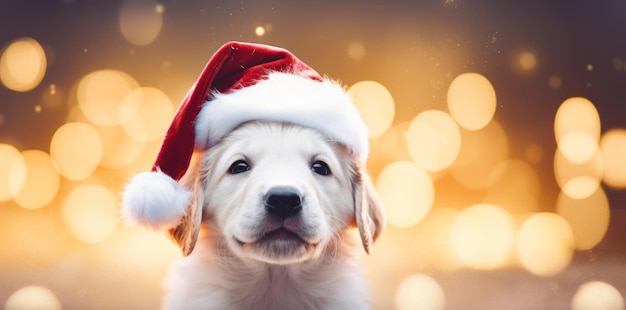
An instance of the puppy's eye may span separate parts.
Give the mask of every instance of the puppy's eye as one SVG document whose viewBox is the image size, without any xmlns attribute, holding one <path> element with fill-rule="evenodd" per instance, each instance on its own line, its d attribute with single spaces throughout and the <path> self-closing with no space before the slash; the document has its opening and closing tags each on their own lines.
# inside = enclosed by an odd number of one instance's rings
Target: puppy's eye
<svg viewBox="0 0 626 310">
<path fill-rule="evenodd" d="M 312 171 L 320 175 L 324 175 L 324 176 L 332 174 L 331 173 L 330 169 L 328 166 L 325 162 L 321 161 L 316 161 L 312 164 L 311 169 Z"/>
<path fill-rule="evenodd" d="M 245 172 L 250 170 L 251 168 L 249 164 L 244 160 L 238 160 L 231 164 L 229 171 L 232 174 L 237 174 Z"/>
</svg>

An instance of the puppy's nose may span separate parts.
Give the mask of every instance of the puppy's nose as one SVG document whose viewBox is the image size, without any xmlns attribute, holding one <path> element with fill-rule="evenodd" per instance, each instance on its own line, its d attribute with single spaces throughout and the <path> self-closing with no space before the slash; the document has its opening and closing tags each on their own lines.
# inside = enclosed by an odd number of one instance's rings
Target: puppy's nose
<svg viewBox="0 0 626 310">
<path fill-rule="evenodd" d="M 289 187 L 276 187 L 269 190 L 264 196 L 265 207 L 267 211 L 283 219 L 295 215 L 301 211 L 302 207 L 302 199 L 300 193 L 295 188 Z"/>
</svg>

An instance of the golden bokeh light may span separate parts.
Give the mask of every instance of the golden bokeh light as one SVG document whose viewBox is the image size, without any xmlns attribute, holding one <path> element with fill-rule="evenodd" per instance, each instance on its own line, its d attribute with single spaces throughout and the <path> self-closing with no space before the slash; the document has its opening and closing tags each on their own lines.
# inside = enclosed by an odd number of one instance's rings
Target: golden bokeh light
<svg viewBox="0 0 626 310">
<path fill-rule="evenodd" d="M 257 26 L 255 29 L 255 33 L 258 37 L 262 37 L 266 33 L 265 28 L 261 26 Z"/>
<path fill-rule="evenodd" d="M 397 289 L 395 295 L 395 309 L 403 310 L 426 309 L 430 310 L 445 309 L 445 295 L 443 290 L 436 280 L 429 276 L 421 274 L 414 274 L 407 276 L 402 280 Z"/>
<path fill-rule="evenodd" d="M 611 129 L 603 134 L 600 141 L 600 148 L 604 162 L 605 169 L 604 170 L 603 181 L 609 186 L 613 188 L 620 189 L 626 188 L 626 129 Z"/>
<path fill-rule="evenodd" d="M 84 243 L 95 243 L 103 241 L 114 231 L 119 220 L 119 216 L 117 210 L 118 200 L 114 194 L 107 188 L 99 185 L 81 185 L 71 190 L 65 198 L 63 202 L 62 216 L 65 224 L 73 236 Z"/>
<path fill-rule="evenodd" d="M 414 163 L 410 162 L 395 162 L 384 168 L 378 177 L 376 183 L 376 188 L 385 207 L 388 221 L 391 225 L 398 227 L 410 227 L 420 222 L 428 213 L 431 210 L 435 194 L 433 182 L 427 172 Z"/>
<path fill-rule="evenodd" d="M 20 187 L 15 183 L 10 183 L 10 189 L 14 196 L 15 202 L 22 207 L 29 209 L 36 209 L 44 207 L 52 201 L 58 192 L 60 184 L 60 176 L 54 164 L 52 159 L 47 153 L 37 150 L 30 150 L 21 152 L 25 163 L 25 178 L 22 186 Z"/>
<path fill-rule="evenodd" d="M 132 44 L 142 46 L 150 44 L 157 37 L 161 30 L 163 21 L 163 15 L 164 7 L 151 0 L 127 0 L 121 5 L 119 16 L 119 25 L 121 32 L 126 40 Z"/>
<path fill-rule="evenodd" d="M 601 281 L 590 281 L 580 286 L 576 292 L 571 302 L 571 310 L 578 310 L 600 309 L 604 310 L 625 310 L 625 303 L 622 295 L 619 290 L 609 283 Z"/>
<path fill-rule="evenodd" d="M 531 165 L 521 160 L 506 160 L 497 164 L 489 173 L 487 194 L 484 202 L 486 202 L 504 207 L 514 215 L 520 215 L 536 211 L 538 208 L 538 201 L 541 195 L 541 188 L 539 176 Z"/>
<path fill-rule="evenodd" d="M 558 143 L 558 149 L 571 163 L 580 164 L 587 162 L 592 159 L 598 150 L 598 141 L 587 132 L 581 131 L 576 131 L 565 134 Z"/>
<path fill-rule="evenodd" d="M 415 117 L 411 123 L 407 133 L 407 145 L 411 158 L 420 166 L 428 171 L 440 171 L 448 167 L 457 157 L 461 147 L 461 135 L 457 125 L 450 115 L 442 111 L 434 110 L 429 110 L 421 113 Z"/>
<path fill-rule="evenodd" d="M 130 92 L 124 99 L 120 107 L 120 119 L 122 127 L 128 136 L 137 141 L 144 142 L 156 140 L 162 138 L 168 127 L 175 110 L 174 106 L 168 96 L 159 89 L 148 87 L 141 87 Z"/>
<path fill-rule="evenodd" d="M 553 75 L 549 77 L 548 82 L 549 87 L 556 90 L 556 89 L 560 89 L 562 85 L 562 81 L 560 77 L 556 75 Z"/>
<path fill-rule="evenodd" d="M 447 94 L 447 104 L 451 115 L 461 127 L 470 130 L 477 130 L 486 126 L 492 119 L 495 113 L 496 107 L 496 94 L 493 87 L 487 78 L 480 74 L 476 73 L 463 73 L 455 78 L 450 85 Z"/>
<path fill-rule="evenodd" d="M 509 150 L 508 140 L 504 131 L 497 121 L 493 121 L 481 130 L 473 131 L 461 130 L 461 148 L 458 157 L 450 167 L 450 172 L 456 181 L 465 187 L 471 189 L 486 189 L 492 182 L 489 172 L 504 160 L 508 158 Z"/>
<path fill-rule="evenodd" d="M 525 219 L 521 224 L 518 231 L 516 250 L 518 259 L 522 266 L 528 271 L 536 275 L 543 276 L 551 276 L 557 274 L 567 267 L 572 258 L 574 250 L 574 235 L 567 221 L 558 215 L 553 213 L 545 212 L 534 214 Z"/>
<path fill-rule="evenodd" d="M 91 122 L 97 125 L 104 126 L 112 126 L 120 124 L 120 107 L 126 95 L 139 86 L 135 79 L 125 73 L 114 70 L 99 70 L 91 73 L 83 77 L 78 84 L 77 93 L 78 106 L 85 117 Z"/>
<path fill-rule="evenodd" d="M 100 163 L 103 149 L 101 140 L 98 134 L 94 128 L 88 124 L 77 122 L 67 123 L 58 128 L 52 138 L 50 146 L 50 153 L 56 164 L 61 175 L 71 180 L 81 180 L 86 178 L 92 174 Z"/>
<path fill-rule="evenodd" d="M 452 223 L 450 235 L 453 253 L 459 261 L 469 267 L 477 269 L 494 269 L 502 266 L 510 260 L 513 249 L 515 238 L 515 226 L 514 221 L 510 214 L 504 209 L 498 206 L 490 204 L 478 204 L 469 207 L 461 211 Z"/>
<path fill-rule="evenodd" d="M 525 52 L 520 53 L 517 59 L 517 63 L 522 70 L 527 71 L 533 70 L 536 67 L 537 63 L 537 59 L 534 53 L 527 51 Z"/>
<path fill-rule="evenodd" d="M 590 136 L 597 142 L 599 140 L 601 127 L 599 114 L 593 103 L 587 99 L 582 97 L 573 97 L 563 101 L 556 112 L 554 124 L 555 136 L 557 143 L 560 143 L 567 134 L 578 131 L 587 133 Z"/>
<path fill-rule="evenodd" d="M 24 92 L 32 90 L 40 84 L 46 72 L 47 66 L 47 62 L 46 55 L 41 45 L 36 40 L 27 37 L 18 39 L 14 41 L 6 47 L 0 56 L 0 82 L 10 89 L 15 91 Z"/>
<path fill-rule="evenodd" d="M 61 310 L 62 306 L 55 294 L 49 289 L 41 286 L 31 285 L 19 289 L 12 293 L 8 298 L 4 306 L 4 310 L 33 310 L 37 309 L 54 310 Z"/>
<path fill-rule="evenodd" d="M 385 132 L 391 125 L 393 121 L 395 112 L 395 105 L 391 94 L 382 84 L 372 81 L 361 81 L 351 86 L 348 91 L 361 115 L 369 130 L 369 138 L 374 138 L 379 136 Z"/>
<path fill-rule="evenodd" d="M 599 152 L 596 152 L 591 160 L 582 164 L 575 164 L 566 159 L 563 153 L 558 151 L 555 153 L 554 166 L 554 173 L 557 183 L 563 192 L 569 196 L 576 199 L 582 199 L 594 193 L 600 185 L 600 181 L 603 175 L 604 169 L 603 159 Z"/>
<path fill-rule="evenodd" d="M 610 220 L 610 209 L 607 197 L 602 188 L 598 187 L 596 191 L 591 195 L 583 199 L 576 199 L 572 198 L 568 195 L 561 193 L 557 199 L 556 212 L 568 222 L 574 234 L 575 242 L 575 246 L 577 250 L 587 250 L 591 249 L 601 241 L 607 232 Z"/>
<path fill-rule="evenodd" d="M 0 202 L 11 200 L 15 193 L 20 191 L 24 183 L 26 175 L 26 164 L 20 152 L 12 146 L 7 144 L 0 144 Z"/>
<path fill-rule="evenodd" d="M 364 45 L 360 42 L 356 41 L 349 43 L 347 47 L 347 54 L 351 59 L 356 60 L 360 60 L 364 58 L 366 53 L 366 49 Z"/>
</svg>

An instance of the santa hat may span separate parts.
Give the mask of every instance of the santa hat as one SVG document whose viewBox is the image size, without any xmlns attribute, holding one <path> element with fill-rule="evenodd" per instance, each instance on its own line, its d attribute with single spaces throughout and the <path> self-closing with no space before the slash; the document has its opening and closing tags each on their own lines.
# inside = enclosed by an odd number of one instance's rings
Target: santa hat
<svg viewBox="0 0 626 310">
<path fill-rule="evenodd" d="M 364 164 L 368 154 L 368 135 L 366 126 L 350 97 L 340 85 L 322 77 L 310 67 L 286 50 L 265 45 L 235 42 L 230 42 L 221 47 L 211 58 L 179 107 L 164 138 L 151 172 L 137 174 L 127 186 L 124 193 L 122 214 L 127 220 L 150 228 L 161 229 L 175 227 L 183 217 L 190 203 L 192 192 L 178 182 L 188 169 L 193 152 L 207 150 L 240 124 L 251 120 L 288 122 L 317 130 L 331 139 L 346 146 Z"/>
</svg>

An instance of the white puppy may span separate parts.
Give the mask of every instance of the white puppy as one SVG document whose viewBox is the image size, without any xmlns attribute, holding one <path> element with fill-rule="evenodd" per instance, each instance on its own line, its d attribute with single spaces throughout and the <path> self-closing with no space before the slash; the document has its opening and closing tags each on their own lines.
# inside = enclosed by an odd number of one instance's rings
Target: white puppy
<svg viewBox="0 0 626 310">
<path fill-rule="evenodd" d="M 194 188 L 193 203 L 181 225 L 172 231 L 173 238 L 184 247 L 192 247 L 199 230 L 198 241 L 190 255 L 173 265 L 165 285 L 169 291 L 164 306 L 169 309 L 367 309 L 369 302 L 367 286 L 357 265 L 355 249 L 359 243 L 353 231 L 359 230 L 363 246 L 368 253 L 373 242 L 383 228 L 384 220 L 380 204 L 364 169 L 345 147 L 315 130 L 283 122 L 266 122 L 253 121 L 242 124 L 201 155 L 182 181 L 188 188 Z"/>
</svg>

